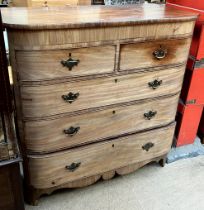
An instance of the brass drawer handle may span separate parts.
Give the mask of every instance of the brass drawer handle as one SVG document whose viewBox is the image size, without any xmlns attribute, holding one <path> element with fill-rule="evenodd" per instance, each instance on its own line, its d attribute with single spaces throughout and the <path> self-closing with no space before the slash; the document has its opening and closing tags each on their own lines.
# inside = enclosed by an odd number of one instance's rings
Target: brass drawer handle
<svg viewBox="0 0 204 210">
<path fill-rule="evenodd" d="M 74 163 L 74 162 L 70 165 L 65 166 L 66 169 L 72 172 L 74 172 L 78 167 L 79 169 L 79 167 L 81 164 L 81 162 Z"/>
<path fill-rule="evenodd" d="M 141 147 L 143 148 L 141 149 L 148 151 L 150 151 L 148 150 L 154 146 L 155 145 L 151 142 L 149 142 Z"/>
<path fill-rule="evenodd" d="M 74 66 L 77 66 L 80 61 L 78 60 L 79 59 L 75 60 L 71 58 L 71 54 L 70 52 L 68 60 L 65 61 L 63 60 L 62 59 L 61 64 L 65 67 L 66 67 L 71 71 Z"/>
<path fill-rule="evenodd" d="M 165 58 L 167 54 L 167 50 L 166 49 L 162 49 L 161 45 L 159 49 L 154 51 L 153 54 L 153 55 L 156 59 L 160 60 Z"/>
<path fill-rule="evenodd" d="M 156 116 L 157 112 L 158 111 L 150 111 L 146 113 L 144 113 L 144 117 L 148 120 L 150 120 L 154 117 Z"/>
<path fill-rule="evenodd" d="M 162 80 L 158 80 L 156 79 L 153 81 L 148 83 L 149 87 L 155 90 L 156 89 L 162 84 Z"/>
<path fill-rule="evenodd" d="M 71 104 L 73 102 L 79 97 L 79 93 L 76 93 L 70 92 L 66 95 L 62 95 L 62 99 L 67 102 Z"/>
<path fill-rule="evenodd" d="M 70 136 L 73 136 L 77 134 L 80 129 L 80 127 L 75 127 L 71 126 L 70 128 L 64 130 L 64 133 Z"/>
</svg>

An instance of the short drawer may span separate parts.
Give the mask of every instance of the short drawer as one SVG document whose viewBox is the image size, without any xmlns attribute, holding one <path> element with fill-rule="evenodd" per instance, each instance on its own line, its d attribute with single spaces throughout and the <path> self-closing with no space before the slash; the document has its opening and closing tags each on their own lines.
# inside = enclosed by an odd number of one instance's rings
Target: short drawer
<svg viewBox="0 0 204 210">
<path fill-rule="evenodd" d="M 16 56 L 16 60 L 18 68 L 19 74 L 19 79 L 27 81 L 34 81 L 49 80 L 69 77 L 78 76 L 82 76 L 96 74 L 108 73 L 113 72 L 114 68 L 115 58 L 115 46 L 101 46 L 99 47 L 81 48 L 77 49 L 57 50 L 28 51 L 17 51 Z"/>
<path fill-rule="evenodd" d="M 65 151 L 47 155 L 29 156 L 28 159 L 31 185 L 35 188 L 43 189 L 44 188 L 49 188 L 94 175 L 100 174 L 112 170 L 116 170 L 122 167 L 154 158 L 167 154 L 171 146 L 174 132 L 175 124 L 171 124 L 170 126 L 162 128 L 123 137 L 113 140 L 101 143 L 97 143 L 90 145 Z"/>
<path fill-rule="evenodd" d="M 168 40 L 160 41 L 144 42 L 140 43 L 128 44 L 121 45 L 120 60 L 120 71 L 134 69 L 147 68 L 159 66 L 175 64 L 179 63 L 186 62 L 187 56 L 188 56 L 191 39 L 180 39 L 176 40 Z"/>
<path fill-rule="evenodd" d="M 98 79 L 83 80 L 76 82 L 70 82 L 58 84 L 33 86 L 21 86 L 22 105 L 23 117 L 28 118 L 38 118 L 70 112 L 77 112 L 81 110 L 105 106 L 115 104 L 143 99 L 152 98 L 176 93 L 180 91 L 184 72 L 184 66 L 175 68 L 165 69 L 150 72 L 152 71 L 143 72 L 120 76 L 97 78 Z"/>
<path fill-rule="evenodd" d="M 115 137 L 119 135 L 136 132 L 144 129 L 148 129 L 174 122 L 177 108 L 179 94 L 173 96 L 144 101 L 132 104 L 120 106 L 116 106 L 103 110 L 97 110 L 93 112 L 74 116 L 67 116 L 48 120 L 31 121 L 25 122 L 24 128 L 25 130 L 25 141 L 28 150 L 32 152 L 47 152 L 56 151 L 60 149 L 67 148 L 100 140 Z"/>
<path fill-rule="evenodd" d="M 57 6 L 59 7 L 60 6 L 77 5 L 78 4 L 78 0 L 59 0 L 61 1 L 57 0 L 45 0 L 47 1 L 43 0 L 30 0 L 30 5 L 28 6 L 36 7 L 50 6 L 48 7 Z"/>
</svg>

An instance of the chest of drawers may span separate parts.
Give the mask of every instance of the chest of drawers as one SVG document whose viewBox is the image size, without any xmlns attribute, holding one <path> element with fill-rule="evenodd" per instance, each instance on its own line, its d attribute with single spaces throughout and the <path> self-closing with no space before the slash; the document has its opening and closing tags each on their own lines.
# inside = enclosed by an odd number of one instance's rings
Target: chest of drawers
<svg viewBox="0 0 204 210">
<path fill-rule="evenodd" d="M 166 155 L 171 147 L 175 125 L 174 120 L 186 62 L 190 45 L 196 15 L 180 11 L 160 5 L 144 5 L 140 6 L 106 7 L 102 6 L 88 7 L 75 7 L 63 9 L 3 9 L 4 24 L 8 31 L 12 66 L 14 77 L 17 117 L 20 140 L 24 156 L 24 167 L 28 200 L 34 204 L 41 194 L 49 193 L 60 188 L 69 188 L 86 186 L 94 183 L 102 177 L 104 180 L 112 178 L 116 174 L 127 174 L 152 161 L 159 161 L 164 164 Z M 20 16 L 24 12 L 28 16 Z"/>
</svg>

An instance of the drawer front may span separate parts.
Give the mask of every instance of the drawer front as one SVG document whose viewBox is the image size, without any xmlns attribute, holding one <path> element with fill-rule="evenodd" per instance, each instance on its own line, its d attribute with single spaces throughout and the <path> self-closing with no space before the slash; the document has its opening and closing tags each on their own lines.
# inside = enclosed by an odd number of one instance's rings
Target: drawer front
<svg viewBox="0 0 204 210">
<path fill-rule="evenodd" d="M 30 87 L 26 86 L 21 87 L 22 102 L 23 116 L 27 118 L 40 117 L 45 117 L 62 113 L 71 112 L 91 108 L 104 106 L 119 103 L 161 96 L 176 93 L 180 90 L 183 78 L 184 70 L 184 66 L 175 68 L 144 72 L 122 76 L 93 79 L 76 82 L 72 82 L 43 86 L 34 86 Z"/>
<path fill-rule="evenodd" d="M 175 116 L 177 108 L 179 94 L 166 98 L 160 98 L 130 105 L 118 106 L 108 109 L 85 114 L 48 120 L 34 121 L 30 121 L 26 122 L 24 127 L 25 131 L 25 140 L 28 150 L 34 152 L 50 152 L 65 148 L 100 140 L 120 135 L 134 132 L 167 124 L 175 120 Z"/>
<path fill-rule="evenodd" d="M 173 40 L 157 41 L 138 43 L 121 45 L 120 64 L 120 71 L 124 70 L 154 67 L 159 66 L 174 64 L 185 62 L 186 62 L 187 56 L 188 56 L 191 39 L 182 39 L 178 40 Z"/>
<path fill-rule="evenodd" d="M 51 80 L 53 79 L 70 77 L 75 76 L 82 76 L 96 74 L 109 73 L 114 71 L 115 53 L 115 46 L 105 46 L 101 47 L 96 47 L 75 49 L 59 50 L 54 50 L 32 51 L 17 51 L 16 55 L 16 59 L 19 73 L 20 80 L 31 81 Z"/>
<path fill-rule="evenodd" d="M 60 152 L 45 156 L 29 156 L 29 166 L 31 185 L 36 188 L 47 188 L 56 186 L 82 178 L 104 173 L 105 172 L 116 169 L 139 162 L 147 160 L 167 154 L 171 146 L 174 132 L 175 124 L 173 124 L 167 127 L 124 137 L 119 138 L 108 142 L 98 143 L 83 147 Z"/>
<path fill-rule="evenodd" d="M 31 0 L 30 5 L 31 3 L 32 7 L 36 7 L 49 6 L 61 6 L 72 5 L 76 5 L 78 4 L 78 0 L 59 0 L 61 1 L 57 0 L 45 0 L 47 1 L 43 0 Z"/>
</svg>

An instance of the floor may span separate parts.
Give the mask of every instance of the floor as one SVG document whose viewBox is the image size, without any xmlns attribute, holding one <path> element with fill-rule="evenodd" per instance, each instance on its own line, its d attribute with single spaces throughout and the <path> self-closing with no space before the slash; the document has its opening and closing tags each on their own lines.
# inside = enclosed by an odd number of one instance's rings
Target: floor
<svg viewBox="0 0 204 210">
<path fill-rule="evenodd" d="M 170 164 L 166 164 L 164 168 L 162 168 L 158 165 L 153 163 L 144 167 L 129 175 L 117 177 L 111 180 L 98 182 L 98 183 L 85 188 L 72 190 L 64 190 L 41 198 L 38 206 L 34 207 L 26 205 L 26 210 L 204 210 L 204 156 L 198 156 L 198 157 L 180 160 Z"/>
</svg>

